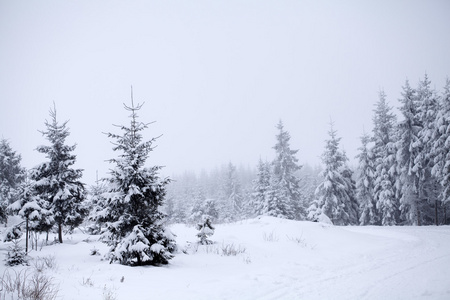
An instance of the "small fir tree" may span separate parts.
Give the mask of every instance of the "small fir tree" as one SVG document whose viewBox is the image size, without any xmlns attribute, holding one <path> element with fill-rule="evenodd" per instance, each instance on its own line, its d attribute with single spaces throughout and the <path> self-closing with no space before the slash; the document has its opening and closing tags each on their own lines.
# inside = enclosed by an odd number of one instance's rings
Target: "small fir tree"
<svg viewBox="0 0 450 300">
<path fill-rule="evenodd" d="M 215 229 L 212 225 L 210 216 L 206 215 L 202 215 L 202 222 L 198 223 L 196 227 L 199 232 L 198 231 L 197 236 L 199 239 L 199 243 L 203 245 L 207 245 L 212 244 L 214 243 L 210 240 L 208 238 L 214 234 Z"/>
<path fill-rule="evenodd" d="M 5 261 L 7 266 L 28 265 L 28 261 L 27 254 L 24 249 L 20 245 L 20 240 L 16 239 L 13 240 L 13 245 L 9 247 L 8 246 L 8 250 Z"/>
<path fill-rule="evenodd" d="M 166 194 L 166 185 L 171 181 L 167 178 L 162 180 L 157 176 L 161 166 L 145 167 L 146 160 L 153 149 L 154 138 L 149 141 L 143 142 L 142 131 L 146 129 L 149 125 L 138 121 L 137 112 L 142 108 L 142 104 L 135 105 L 131 96 L 131 106 L 124 105 L 126 111 L 132 112 L 130 116 L 131 121 L 129 126 L 119 126 L 123 134 L 107 133 L 109 137 L 115 141 L 113 150 L 121 152 L 118 158 L 109 160 L 116 167 L 110 171 L 109 190 L 104 194 L 106 201 L 106 207 L 99 214 L 99 220 L 105 222 L 106 230 L 102 237 L 103 241 L 110 246 L 109 255 L 110 262 L 118 262 L 122 264 L 134 266 L 167 264 L 172 257 L 175 249 L 175 241 L 173 235 L 164 225 L 165 214 L 160 211 Z"/>
</svg>

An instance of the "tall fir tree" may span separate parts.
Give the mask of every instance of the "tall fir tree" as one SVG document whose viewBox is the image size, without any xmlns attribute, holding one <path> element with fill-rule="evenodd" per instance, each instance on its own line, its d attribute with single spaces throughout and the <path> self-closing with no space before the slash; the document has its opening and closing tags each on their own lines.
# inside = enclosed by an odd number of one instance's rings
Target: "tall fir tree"
<svg viewBox="0 0 450 300">
<path fill-rule="evenodd" d="M 341 139 L 336 136 L 336 132 L 333 128 L 332 122 L 330 125 L 329 138 L 326 142 L 325 150 L 321 157 L 324 165 L 324 169 L 321 174 L 322 178 L 322 182 L 318 186 L 315 193 L 315 199 L 308 210 L 309 212 L 308 217 L 313 220 L 317 221 L 323 213 L 336 225 L 342 225 L 357 224 L 358 219 L 356 210 L 357 206 L 356 200 L 354 196 L 354 184 L 349 179 L 351 175 L 346 165 L 347 158 L 344 152 L 340 151 L 339 147 L 339 143 Z"/>
<path fill-rule="evenodd" d="M 31 172 L 31 177 L 35 182 L 35 187 L 37 195 L 41 198 L 43 205 L 42 209 L 51 211 L 54 220 L 57 227 L 58 235 L 58 242 L 63 243 L 62 230 L 64 225 L 70 230 L 81 224 L 86 213 L 82 203 L 85 198 L 85 190 L 84 185 L 80 180 L 82 176 L 82 170 L 72 168 L 76 161 L 76 155 L 72 154 L 76 147 L 76 145 L 69 146 L 64 143 L 69 134 L 69 129 L 66 127 L 68 120 L 60 125 L 57 120 L 56 108 L 55 107 L 49 111 L 51 122 L 45 120 L 46 130 L 41 132 L 46 139 L 50 142 L 50 146 L 39 146 L 35 149 L 41 153 L 45 154 L 48 161 L 34 168 Z"/>
<path fill-rule="evenodd" d="M 21 161 L 21 156 L 16 153 L 11 147 L 7 139 L 2 138 L 0 141 L 0 222 L 6 222 L 7 218 L 6 210 L 7 206 L 17 200 L 17 190 L 19 186 L 23 181 L 25 177 L 25 169 L 21 167 L 20 163 Z"/>
<path fill-rule="evenodd" d="M 131 97 L 131 106 L 124 105 L 125 110 L 129 112 L 131 121 L 129 126 L 118 126 L 123 134 L 108 133 L 108 137 L 114 140 L 114 151 L 120 152 L 119 157 L 108 161 L 116 166 L 110 172 L 110 176 L 107 180 L 109 189 L 104 195 L 106 201 L 106 205 L 97 218 L 106 224 L 106 230 L 102 236 L 103 241 L 110 246 L 108 257 L 112 263 L 116 261 L 121 264 L 134 266 L 167 264 L 172 257 L 176 246 L 173 235 L 164 225 L 165 214 L 160 209 L 163 204 L 166 193 L 166 185 L 171 181 L 167 178 L 161 180 L 158 175 L 161 166 L 155 166 L 148 168 L 145 165 L 150 152 L 154 149 L 153 145 L 155 138 L 148 141 L 143 141 L 142 131 L 148 128 L 148 124 L 139 122 L 137 112 L 141 109 L 143 104 L 134 105 L 132 94 Z"/>
<path fill-rule="evenodd" d="M 379 96 L 379 100 L 376 104 L 375 113 L 373 120 L 374 124 L 373 135 L 373 140 L 374 144 L 372 151 L 374 155 L 375 178 L 374 189 L 374 195 L 376 203 L 376 207 L 379 212 L 382 225 L 396 225 L 399 220 L 399 204 L 397 192 L 395 185 L 397 175 L 396 170 L 395 156 L 396 152 L 394 143 L 395 141 L 395 136 L 396 116 L 392 113 L 392 109 L 388 104 L 384 91 L 380 91 Z"/>
<path fill-rule="evenodd" d="M 358 161 L 358 165 L 356 185 L 356 191 L 360 204 L 360 217 L 359 221 L 360 225 L 380 225 L 380 221 L 379 214 L 376 207 L 376 203 L 373 195 L 374 189 L 374 179 L 375 173 L 373 155 L 369 146 L 371 138 L 366 132 L 361 137 L 361 146 L 359 149 L 360 153 L 357 155 Z"/>
<path fill-rule="evenodd" d="M 433 152 L 433 135 L 435 131 L 435 124 L 439 108 L 437 96 L 435 92 L 431 87 L 431 82 L 425 73 L 424 79 L 420 81 L 417 89 L 418 117 L 421 127 L 418 133 L 418 154 L 415 158 L 414 163 L 414 168 L 419 176 L 418 185 L 418 195 L 419 199 L 414 216 L 414 220 L 408 219 L 409 223 L 420 225 L 433 223 L 433 218 L 436 224 L 438 220 L 437 210 L 439 205 L 438 200 L 439 191 L 440 187 L 436 179 L 431 172 L 434 163 Z"/>
<path fill-rule="evenodd" d="M 302 199 L 300 192 L 300 181 L 296 174 L 296 172 L 300 170 L 302 166 L 298 164 L 298 158 L 295 156 L 299 150 L 292 150 L 290 147 L 290 134 L 284 128 L 281 119 L 277 125 L 278 133 L 276 136 L 276 143 L 274 147 L 276 154 L 276 156 L 273 162 L 272 186 L 273 192 L 272 199 L 276 199 L 278 201 L 273 201 L 278 207 L 275 208 L 280 216 L 290 219 L 304 219 L 306 216 L 304 205 L 301 201 Z"/>
<path fill-rule="evenodd" d="M 442 95 L 440 98 L 440 103 L 438 112 L 436 119 L 433 135 L 432 153 L 433 161 L 432 175 L 438 180 L 441 186 L 441 192 L 440 197 L 444 211 L 443 214 L 444 219 L 442 223 L 448 224 L 447 208 L 450 203 L 450 79 L 447 78 Z"/>
<path fill-rule="evenodd" d="M 398 173 L 397 188 L 399 195 L 401 218 L 408 223 L 415 221 L 419 208 L 419 171 L 415 163 L 420 151 L 419 147 L 421 143 L 419 139 L 419 133 L 422 127 L 418 113 L 418 105 L 416 91 L 410 87 L 409 83 L 407 80 L 403 87 L 402 98 L 399 100 L 402 105 L 399 109 L 402 115 L 402 119 L 398 124 L 398 140 L 396 144 L 397 152 L 396 156 Z"/>
</svg>

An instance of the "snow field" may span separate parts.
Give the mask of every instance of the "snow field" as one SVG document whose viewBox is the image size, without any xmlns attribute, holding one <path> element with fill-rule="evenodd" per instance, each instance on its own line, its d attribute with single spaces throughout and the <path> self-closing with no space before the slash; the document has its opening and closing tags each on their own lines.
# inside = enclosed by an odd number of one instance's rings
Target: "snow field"
<svg viewBox="0 0 450 300">
<path fill-rule="evenodd" d="M 59 286 L 58 299 L 242 299 L 450 299 L 450 226 L 434 227 L 339 227 L 321 223 L 302 222 L 266 217 L 261 217 L 230 224 L 216 225 L 215 234 L 210 238 L 216 243 L 212 245 L 195 245 L 197 229 L 180 224 L 171 225 L 171 229 L 177 236 L 179 251 L 169 265 L 158 267 L 131 267 L 113 264 L 103 259 L 103 254 L 107 253 L 108 247 L 97 241 L 97 237 L 85 235 L 80 232 L 65 237 L 64 243 L 43 247 L 41 251 L 32 251 L 31 257 L 54 257 L 56 268 L 44 270 Z M 96 247 L 102 256 L 91 256 L 90 251 Z M 0 247 L 0 254 L 7 253 L 5 244 Z M 2 275 L 6 267 L 2 264 L 0 269 Z"/>
</svg>

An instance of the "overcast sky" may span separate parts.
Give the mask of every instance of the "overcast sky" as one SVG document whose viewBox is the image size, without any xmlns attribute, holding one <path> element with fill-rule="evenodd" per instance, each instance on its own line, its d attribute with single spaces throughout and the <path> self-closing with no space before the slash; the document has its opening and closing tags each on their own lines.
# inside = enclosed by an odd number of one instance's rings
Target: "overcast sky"
<svg viewBox="0 0 450 300">
<path fill-rule="evenodd" d="M 22 157 L 23 166 L 30 168 L 44 161 L 45 157 L 34 150 L 38 145 L 49 144 L 38 131 L 45 129 L 44 122 L 49 116 L 48 112 L 55 101 L 59 122 L 70 119 L 68 144 L 76 143 L 77 167 L 85 169 L 85 183 L 93 183 L 97 169 L 100 177 L 105 176 L 109 167 L 105 160 L 116 157 L 109 140 L 102 132 L 119 132 L 111 124 L 128 124 L 127 114 L 122 103 L 130 103 L 130 86 L 133 85 L 135 102 L 146 102 L 140 113 L 141 122 L 157 121 L 145 132 L 146 139 L 163 134 L 149 160 L 149 164 L 165 165 L 164 175 L 178 174 L 186 170 L 208 170 L 230 161 L 237 165 L 256 166 L 258 158 L 273 160 L 277 121 L 281 119 L 290 133 L 292 148 L 299 149 L 298 156 L 301 163 L 319 164 L 331 117 L 334 121 L 343 146 L 351 160 L 356 155 L 363 129 L 372 131 L 372 111 L 380 89 L 384 89 L 392 106 L 397 107 L 402 85 L 408 77 L 413 88 L 427 71 L 435 89 L 441 90 L 450 71 L 450 0 L 391 1 L 112 1 L 0 1 L 0 136 L 9 140 L 11 145 Z"/>
</svg>

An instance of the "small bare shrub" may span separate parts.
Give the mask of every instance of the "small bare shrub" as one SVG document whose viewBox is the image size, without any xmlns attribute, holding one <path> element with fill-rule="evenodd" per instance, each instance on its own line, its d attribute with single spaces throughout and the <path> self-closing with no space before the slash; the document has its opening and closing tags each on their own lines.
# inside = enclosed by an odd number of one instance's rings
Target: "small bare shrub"
<svg viewBox="0 0 450 300">
<path fill-rule="evenodd" d="M 12 299 L 35 300 L 52 300 L 56 299 L 59 289 L 59 287 L 53 283 L 53 278 L 47 276 L 41 273 L 32 273 L 31 279 L 27 269 L 17 272 L 8 268 L 0 279 L 0 299 Z"/>
<path fill-rule="evenodd" d="M 103 299 L 106 300 L 116 300 L 117 298 L 116 299 L 116 294 L 111 288 L 107 288 L 105 284 L 103 291 Z"/>
<path fill-rule="evenodd" d="M 41 257 L 37 257 L 34 262 L 33 265 L 36 271 L 40 273 L 47 269 L 54 270 L 58 269 L 57 268 L 57 265 L 56 258 L 54 255 L 48 255 L 50 256 Z"/>
<path fill-rule="evenodd" d="M 25 299 L 36 300 L 51 300 L 56 299 L 59 289 L 59 287 L 53 283 L 53 278 L 48 277 L 41 273 L 34 273 L 27 287 L 27 293 L 28 297 L 23 298 Z"/>
<path fill-rule="evenodd" d="M 246 264 L 250 264 L 251 262 L 251 258 L 249 256 L 245 256 L 243 259 L 243 260 Z"/>
<path fill-rule="evenodd" d="M 213 254 L 220 254 L 220 253 L 219 249 L 217 245 L 206 245 L 203 247 L 206 253 L 208 254 L 212 253 Z"/>
<path fill-rule="evenodd" d="M 263 235 L 263 240 L 267 242 L 278 242 L 279 240 L 278 234 L 277 236 L 274 232 L 273 230 L 272 232 L 268 233 L 264 232 Z"/>
<path fill-rule="evenodd" d="M 81 284 L 83 286 L 91 287 L 94 286 L 94 282 L 92 281 L 91 277 L 85 278 L 83 277 Z"/>
<path fill-rule="evenodd" d="M 235 256 L 242 253 L 245 253 L 246 249 L 246 248 L 240 245 L 236 247 L 234 244 L 222 244 L 221 250 L 223 251 L 221 252 L 223 256 Z"/>
<path fill-rule="evenodd" d="M 316 246 L 315 245 L 311 246 L 310 246 L 302 236 L 302 235 L 299 237 L 291 237 L 287 235 L 288 236 L 286 236 L 289 241 L 299 244 L 301 247 L 305 248 L 309 248 L 313 251 Z"/>
</svg>

